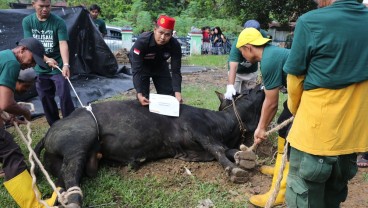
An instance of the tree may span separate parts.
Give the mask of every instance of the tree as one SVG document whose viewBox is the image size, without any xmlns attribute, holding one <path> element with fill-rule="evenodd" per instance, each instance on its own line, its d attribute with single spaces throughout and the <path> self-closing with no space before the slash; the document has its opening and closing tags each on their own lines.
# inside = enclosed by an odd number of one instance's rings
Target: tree
<svg viewBox="0 0 368 208">
<path fill-rule="evenodd" d="M 266 0 L 228 0 L 224 2 L 225 11 L 230 14 L 234 14 L 242 23 L 250 19 L 254 19 L 258 20 L 263 28 L 267 28 L 269 23 L 274 19 L 282 24 L 286 24 L 290 21 L 295 21 L 298 17 L 307 12 L 311 10 L 316 8 L 316 4 L 311 0 L 274 0 L 270 1 Z"/>
</svg>

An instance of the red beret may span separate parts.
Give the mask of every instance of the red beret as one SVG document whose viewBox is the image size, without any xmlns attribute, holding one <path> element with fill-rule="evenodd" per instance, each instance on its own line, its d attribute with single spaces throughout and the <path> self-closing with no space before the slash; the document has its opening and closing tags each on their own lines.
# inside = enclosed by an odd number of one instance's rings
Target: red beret
<svg viewBox="0 0 368 208">
<path fill-rule="evenodd" d="M 174 28 L 175 23 L 175 19 L 171 17 L 163 15 L 160 15 L 157 21 L 157 25 L 162 27 L 163 28 L 173 30 Z"/>
</svg>

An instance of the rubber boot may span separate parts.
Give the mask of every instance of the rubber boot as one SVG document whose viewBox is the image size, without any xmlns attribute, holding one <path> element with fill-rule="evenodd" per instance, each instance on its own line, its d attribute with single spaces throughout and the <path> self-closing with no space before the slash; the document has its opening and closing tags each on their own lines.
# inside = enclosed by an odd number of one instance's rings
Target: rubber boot
<svg viewBox="0 0 368 208">
<path fill-rule="evenodd" d="M 21 173 L 10 180 L 5 182 L 4 181 L 4 185 L 7 190 L 12 197 L 21 208 L 43 208 L 45 207 L 42 203 L 38 202 L 33 189 L 32 186 L 32 178 L 27 170 L 26 170 Z M 54 206 L 54 204 L 57 198 L 57 195 L 58 194 L 54 193 L 51 198 L 46 201 L 46 203 L 50 206 Z"/>
<path fill-rule="evenodd" d="M 268 166 L 264 165 L 260 167 L 260 172 L 266 175 L 271 175 L 271 177 L 274 173 L 275 168 L 272 166 Z M 285 139 L 281 138 L 283 137 L 278 137 L 278 143 L 277 152 L 281 154 L 282 154 L 284 150 Z M 276 159 L 275 167 L 277 164 L 277 163 L 281 161 Z M 280 144 L 279 146 L 279 142 L 281 142 Z"/>
<path fill-rule="evenodd" d="M 275 165 L 274 171 L 271 188 L 268 192 L 264 194 L 256 195 L 250 197 L 249 200 L 252 204 L 260 207 L 264 207 L 271 196 L 274 190 L 277 180 L 279 174 L 278 174 L 282 163 L 283 151 L 284 145 L 286 140 L 280 137 L 278 139 L 278 152 Z M 280 189 L 277 196 L 275 201 L 272 206 L 280 205 L 284 203 L 285 201 L 286 183 L 287 177 L 289 170 L 289 162 L 285 163 L 285 168 L 283 172 L 283 177 L 280 184 Z"/>
<path fill-rule="evenodd" d="M 272 166 L 268 166 L 264 165 L 260 167 L 260 172 L 263 174 L 272 176 L 274 172 L 274 167 Z"/>
</svg>

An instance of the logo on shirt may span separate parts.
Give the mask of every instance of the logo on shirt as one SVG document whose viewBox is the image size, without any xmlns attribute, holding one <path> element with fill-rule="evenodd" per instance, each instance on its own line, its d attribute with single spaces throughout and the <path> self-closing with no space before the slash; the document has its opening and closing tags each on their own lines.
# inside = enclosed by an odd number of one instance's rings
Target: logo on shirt
<svg viewBox="0 0 368 208">
<path fill-rule="evenodd" d="M 141 54 L 140 53 L 140 50 L 136 48 L 134 48 L 133 52 L 137 55 Z"/>
<path fill-rule="evenodd" d="M 53 52 L 53 45 L 54 47 L 53 40 L 53 31 L 51 30 L 42 30 L 40 31 L 36 29 L 32 29 L 32 36 L 40 41 L 43 45 L 45 49 L 45 53 L 48 54 Z"/>
</svg>

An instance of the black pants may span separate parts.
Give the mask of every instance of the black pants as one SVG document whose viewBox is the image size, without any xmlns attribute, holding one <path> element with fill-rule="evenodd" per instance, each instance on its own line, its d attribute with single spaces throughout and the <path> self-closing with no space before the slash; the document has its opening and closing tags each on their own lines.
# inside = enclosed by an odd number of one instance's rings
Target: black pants
<svg viewBox="0 0 368 208">
<path fill-rule="evenodd" d="M 150 86 L 150 78 L 152 78 L 152 80 L 158 94 L 170 95 L 174 95 L 172 84 L 172 78 L 168 67 L 167 64 L 163 64 L 161 67 L 154 69 L 144 69 L 141 75 L 141 81 L 142 93 L 144 97 L 149 98 Z"/>
<path fill-rule="evenodd" d="M 5 174 L 5 180 L 9 180 L 21 173 L 28 168 L 24 161 L 24 157 L 18 144 L 16 144 L 11 134 L 9 133 L 5 130 L 1 128 L 0 129 L 0 162 L 2 163 L 2 167 Z"/>
<path fill-rule="evenodd" d="M 288 119 L 292 116 L 292 114 L 289 110 L 287 104 L 287 99 L 283 104 L 283 110 L 280 115 L 277 121 L 278 124 L 280 124 L 284 121 Z M 292 123 L 289 123 L 288 125 L 278 131 L 279 136 L 283 138 L 286 138 L 291 127 Z"/>
<path fill-rule="evenodd" d="M 66 117 L 71 114 L 74 110 L 74 104 L 73 104 L 70 92 L 69 85 L 68 81 L 60 74 L 50 75 L 42 74 L 37 77 L 36 88 L 38 94 L 40 98 L 45 114 L 47 120 L 50 126 L 55 122 L 60 119 L 59 114 L 59 110 L 55 100 L 55 95 L 59 96 L 60 102 L 60 107 L 63 117 Z"/>
</svg>

